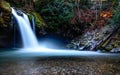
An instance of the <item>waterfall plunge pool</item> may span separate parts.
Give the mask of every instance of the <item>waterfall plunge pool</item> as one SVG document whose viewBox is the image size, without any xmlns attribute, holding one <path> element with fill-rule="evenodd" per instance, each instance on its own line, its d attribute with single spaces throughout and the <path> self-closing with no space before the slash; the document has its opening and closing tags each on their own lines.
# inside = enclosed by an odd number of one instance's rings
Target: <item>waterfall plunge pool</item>
<svg viewBox="0 0 120 75">
<path fill-rule="evenodd" d="M 8 61 L 13 60 L 22 60 L 20 59 L 24 60 L 23 59 L 27 60 L 25 59 L 35 60 L 39 58 L 50 57 L 56 57 L 54 58 L 59 57 L 65 57 L 63 58 L 70 57 L 74 57 L 86 59 L 86 58 L 95 59 L 100 59 L 98 58 L 103 59 L 120 59 L 120 56 L 118 52 L 118 54 L 112 53 L 114 54 L 110 53 L 102 53 L 90 51 L 83 51 L 69 50 L 59 50 L 55 49 L 41 48 L 37 47 L 39 48 L 31 48 L 17 49 L 9 49 L 9 51 L 4 51 L 0 52 L 0 59 L 1 59 L 0 61 L 4 61 L 4 60 Z"/>
<path fill-rule="evenodd" d="M 27 58 L 31 58 L 29 59 L 33 58 L 36 59 L 33 57 L 58 57 L 56 56 L 63 57 L 76 57 L 93 58 L 97 57 L 98 60 L 98 57 L 107 58 L 117 58 L 117 59 L 119 58 L 120 60 L 120 55 L 118 54 L 102 53 L 90 51 L 78 51 L 74 50 L 58 49 L 51 49 L 46 47 L 47 45 L 47 43 L 43 44 L 45 43 L 41 43 L 41 45 L 39 45 L 38 41 L 31 27 L 28 16 L 24 13 L 23 14 L 22 12 L 23 16 L 18 15 L 16 10 L 12 8 L 12 13 L 17 22 L 20 29 L 21 35 L 22 36 L 23 48 L 19 49 L 17 48 L 15 49 L 1 50 L 0 55 L 1 60 L 0 61 L 5 60 L 9 60 L 13 59 L 13 61 L 16 57 L 16 59 L 20 58 L 24 59 Z"/>
</svg>

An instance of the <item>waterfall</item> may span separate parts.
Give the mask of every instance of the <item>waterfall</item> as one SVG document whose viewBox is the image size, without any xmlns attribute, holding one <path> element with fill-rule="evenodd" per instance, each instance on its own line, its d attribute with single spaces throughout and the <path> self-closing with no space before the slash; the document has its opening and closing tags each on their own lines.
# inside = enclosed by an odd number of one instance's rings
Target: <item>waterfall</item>
<svg viewBox="0 0 120 75">
<path fill-rule="evenodd" d="M 32 27 L 35 34 L 36 34 L 35 23 L 35 18 L 36 17 L 32 16 Z"/>
<path fill-rule="evenodd" d="M 17 11 L 16 10 L 12 8 L 12 13 L 15 18 L 16 19 L 20 29 L 20 31 L 22 38 L 24 48 L 35 47 L 39 46 L 38 45 L 38 42 L 36 37 L 32 30 L 29 20 L 27 15 L 22 12 L 22 15 L 18 15 Z"/>
</svg>

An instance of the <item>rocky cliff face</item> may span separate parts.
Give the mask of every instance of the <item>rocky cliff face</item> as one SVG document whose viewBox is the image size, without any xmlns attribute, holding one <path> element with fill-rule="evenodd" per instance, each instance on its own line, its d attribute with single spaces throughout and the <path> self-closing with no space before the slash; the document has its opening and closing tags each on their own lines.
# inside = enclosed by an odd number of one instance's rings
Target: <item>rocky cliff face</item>
<svg viewBox="0 0 120 75">
<path fill-rule="evenodd" d="M 83 35 L 76 38 L 72 40 L 70 44 L 67 45 L 68 48 L 70 48 L 78 50 L 92 50 L 106 52 L 116 52 L 114 53 L 120 52 L 120 38 L 119 40 L 120 34 L 120 29 L 116 30 L 115 30 L 110 27 L 106 26 L 101 29 L 103 30 L 95 30 L 91 32 L 87 32 L 83 34 Z"/>
<path fill-rule="evenodd" d="M 12 39 L 11 34 L 12 36 L 11 32 L 13 31 L 10 31 L 11 15 L 11 11 L 10 4 L 7 2 L 3 0 L 1 0 L 0 3 L 0 47 L 6 47 L 4 46 L 9 47 L 10 47 L 10 42 L 11 44 L 10 40 Z"/>
</svg>

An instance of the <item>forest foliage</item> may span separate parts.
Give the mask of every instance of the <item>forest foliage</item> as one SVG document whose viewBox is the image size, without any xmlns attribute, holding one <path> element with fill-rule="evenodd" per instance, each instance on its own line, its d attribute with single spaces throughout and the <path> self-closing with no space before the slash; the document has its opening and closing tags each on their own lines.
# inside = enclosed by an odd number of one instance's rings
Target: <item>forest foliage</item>
<svg viewBox="0 0 120 75">
<path fill-rule="evenodd" d="M 111 13 L 113 16 L 111 20 L 111 25 L 118 25 L 115 23 L 119 23 L 119 8 L 116 7 L 120 4 L 118 4 L 118 0 L 114 0 L 110 1 L 107 3 L 103 3 L 101 7 L 100 7 L 96 4 L 95 4 L 89 0 L 34 0 L 36 1 L 32 0 L 29 1 L 25 0 L 21 0 L 23 1 L 18 0 L 14 1 L 15 0 L 5 0 L 10 3 L 12 7 L 22 8 L 22 10 L 24 10 L 28 12 L 34 12 L 39 13 L 40 17 L 42 17 L 47 25 L 47 31 L 53 33 L 60 33 L 64 35 L 65 36 L 75 37 L 82 34 L 82 32 L 83 34 L 85 29 L 90 29 L 99 28 L 105 25 L 109 19 L 104 17 L 106 14 L 107 12 L 109 15 L 109 11 L 111 16 Z M 36 19 L 38 26 L 35 27 L 40 27 L 41 22 L 37 20 L 39 19 L 38 18 Z M 102 13 L 102 17 L 101 18 L 101 14 L 100 16 L 101 12 Z M 37 15 L 35 14 L 34 14 L 35 16 Z M 29 9 L 27 8 L 30 7 Z M 97 9 L 97 13 L 96 11 Z"/>
<path fill-rule="evenodd" d="M 111 20 L 112 23 L 110 24 L 114 27 L 118 27 L 116 28 L 120 27 L 120 7 L 119 5 L 116 9 L 116 13 L 114 15 Z"/>
<path fill-rule="evenodd" d="M 64 36 L 70 37 L 74 37 L 80 34 L 81 32 L 82 34 L 82 30 L 85 26 L 84 24 L 83 27 L 83 28 L 80 26 L 82 23 L 77 23 L 79 22 L 77 21 L 82 21 L 77 19 L 83 18 L 85 17 L 75 18 L 74 22 L 72 19 L 75 17 L 78 17 L 80 13 L 76 13 L 78 9 L 86 9 L 86 10 L 90 8 L 91 4 L 90 1 L 86 0 L 66 0 L 68 1 L 64 0 L 53 0 L 51 1 L 46 5 L 42 7 L 40 11 L 39 11 L 48 26 L 48 30 L 52 32 L 57 32 L 62 34 L 62 32 Z M 78 25 L 76 24 L 80 24 Z"/>
<path fill-rule="evenodd" d="M 95 4 L 96 3 L 89 1 L 91 0 L 66 0 L 68 1 L 64 0 L 51 0 L 53 1 L 49 1 L 49 3 L 48 3 L 41 8 L 41 10 L 39 10 L 40 14 L 42 15 L 48 26 L 53 32 L 56 31 L 60 31 L 60 28 L 64 27 L 68 27 L 70 30 L 72 26 L 72 30 L 79 33 L 82 33 L 83 29 L 85 29 L 91 27 L 92 29 L 96 28 L 100 28 L 99 29 L 107 23 L 107 19 L 108 21 L 112 16 L 113 15 L 116 13 L 117 15 L 116 10 L 120 10 L 118 9 L 120 8 L 116 9 L 117 8 L 119 4 L 118 5 L 118 0 L 115 0 L 109 1 L 105 3 L 103 1 L 102 5 L 101 3 Z M 39 4 L 40 3 L 36 4 L 39 5 Z M 103 14 L 102 16 L 100 15 Z"/>
</svg>

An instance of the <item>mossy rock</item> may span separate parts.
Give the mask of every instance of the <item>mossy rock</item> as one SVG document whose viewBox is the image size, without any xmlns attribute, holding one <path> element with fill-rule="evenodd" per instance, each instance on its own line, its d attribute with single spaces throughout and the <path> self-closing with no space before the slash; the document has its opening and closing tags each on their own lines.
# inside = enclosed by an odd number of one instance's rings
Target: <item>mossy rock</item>
<svg viewBox="0 0 120 75">
<path fill-rule="evenodd" d="M 116 42 L 115 42 L 111 45 L 115 48 L 119 47 L 118 46 L 118 43 Z"/>
<path fill-rule="evenodd" d="M 0 8 L 4 10 L 5 11 L 11 12 L 12 11 L 11 8 L 10 4 L 7 2 L 3 0 L 1 0 L 0 3 Z"/>
<path fill-rule="evenodd" d="M 109 51 L 113 49 L 113 47 L 111 46 L 105 49 L 108 51 Z"/>
<path fill-rule="evenodd" d="M 34 16 L 36 21 L 36 27 L 40 28 L 46 26 L 46 25 L 44 21 L 40 15 L 36 12 L 30 12 L 29 17 L 31 21 L 33 16 Z"/>
<path fill-rule="evenodd" d="M 0 25 L 3 25 L 4 23 L 3 17 L 2 19 L 0 16 Z"/>
<path fill-rule="evenodd" d="M 9 23 L 10 25 L 11 17 L 11 11 L 12 11 L 9 3 L 3 0 L 1 0 L 0 3 L 0 15 L 1 13 L 0 18 L 0 26 L 3 27 L 8 27 Z"/>
<path fill-rule="evenodd" d="M 98 47 L 98 49 L 103 50 L 105 50 L 106 49 L 104 45 L 102 45 Z"/>
</svg>

